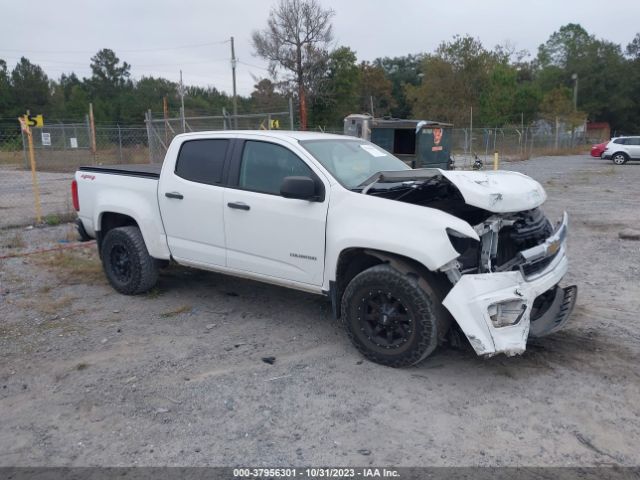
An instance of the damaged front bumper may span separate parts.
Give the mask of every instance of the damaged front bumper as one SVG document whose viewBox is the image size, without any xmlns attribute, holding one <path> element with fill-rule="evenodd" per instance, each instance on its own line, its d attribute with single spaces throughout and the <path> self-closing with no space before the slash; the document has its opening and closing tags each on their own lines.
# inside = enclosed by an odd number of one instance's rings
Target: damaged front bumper
<svg viewBox="0 0 640 480">
<path fill-rule="evenodd" d="M 499 353 L 514 355 L 524 352 L 529 336 L 543 336 L 558 330 L 566 323 L 576 301 L 577 291 L 576 286 L 563 289 L 557 286 L 568 270 L 568 261 L 566 255 L 566 235 L 568 224 L 567 213 L 550 237 L 540 245 L 520 252 L 509 265 L 510 271 L 461 275 L 444 300 L 443 305 L 450 311 L 478 355 L 489 356 Z M 531 317 L 536 298 L 555 289 L 555 293 L 541 315 L 536 315 L 532 325 Z"/>
</svg>

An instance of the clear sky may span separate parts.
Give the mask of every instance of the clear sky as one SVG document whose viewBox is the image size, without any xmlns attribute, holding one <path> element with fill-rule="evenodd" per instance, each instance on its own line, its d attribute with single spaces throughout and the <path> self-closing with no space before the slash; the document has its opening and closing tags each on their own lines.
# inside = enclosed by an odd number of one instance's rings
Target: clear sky
<svg viewBox="0 0 640 480">
<path fill-rule="evenodd" d="M 132 76 L 136 79 L 146 75 L 161 76 L 177 82 L 181 68 L 186 84 L 212 86 L 231 93 L 230 48 L 228 38 L 234 35 L 238 60 L 238 92 L 244 96 L 250 93 L 257 77 L 267 76 L 266 63 L 252 54 L 251 31 L 265 27 L 269 11 L 276 0 L 147 0 L 67 0 L 55 2 L 44 0 L 15 1 L 0 0 L 0 58 L 6 60 L 10 70 L 22 55 L 43 67 L 50 77 L 58 78 L 61 73 L 75 71 L 79 77 L 90 76 L 89 59 L 99 48 L 112 48 L 119 57 L 132 65 Z M 531 0 L 526 2 L 513 0 L 341 0 L 320 0 L 322 5 L 334 10 L 335 46 L 347 45 L 356 51 L 359 60 L 370 60 L 382 56 L 396 56 L 434 50 L 441 41 L 451 39 L 454 34 L 468 34 L 479 38 L 487 48 L 508 41 L 518 49 L 525 49 L 535 54 L 537 47 L 562 25 L 572 22 L 581 24 L 589 33 L 625 46 L 640 29 L 640 0 Z"/>
</svg>

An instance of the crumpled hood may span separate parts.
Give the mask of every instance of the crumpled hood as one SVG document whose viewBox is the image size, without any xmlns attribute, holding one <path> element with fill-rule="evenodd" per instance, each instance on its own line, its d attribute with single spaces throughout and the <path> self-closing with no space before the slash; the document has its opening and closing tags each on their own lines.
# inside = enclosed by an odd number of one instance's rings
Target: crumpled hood
<svg viewBox="0 0 640 480">
<path fill-rule="evenodd" d="M 443 176 L 458 188 L 467 204 L 496 213 L 518 212 L 535 208 L 541 205 L 546 199 L 546 193 L 543 188 L 538 182 L 527 176 L 520 173 L 509 171 L 455 171 L 438 169 Z"/>
</svg>

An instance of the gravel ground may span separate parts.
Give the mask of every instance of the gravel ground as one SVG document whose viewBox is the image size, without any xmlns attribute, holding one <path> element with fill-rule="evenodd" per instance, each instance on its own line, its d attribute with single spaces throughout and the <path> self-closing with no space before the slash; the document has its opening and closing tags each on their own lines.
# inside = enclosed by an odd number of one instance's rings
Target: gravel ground
<svg viewBox="0 0 640 480">
<path fill-rule="evenodd" d="M 565 208 L 571 215 L 569 246 L 571 265 L 565 283 L 578 283 L 580 291 L 575 313 L 564 331 L 533 343 L 521 357 L 478 358 L 470 349 L 442 348 L 417 367 L 396 370 L 363 361 L 330 314 L 330 304 L 323 298 L 249 281 L 177 267 L 169 267 L 152 293 L 132 298 L 116 294 L 105 282 L 93 245 L 67 243 L 73 236 L 70 226 L 0 231 L 0 257 L 28 252 L 35 254 L 0 259 L 0 466 L 254 465 L 259 466 L 317 465 L 472 466 L 476 465 L 561 466 L 616 464 L 634 466 L 640 465 L 640 319 L 640 242 L 619 239 L 619 230 L 640 225 L 640 164 L 614 167 L 611 163 L 583 156 L 541 158 L 505 165 L 541 180 L 549 195 L 546 212 L 557 218 Z M 41 248 L 65 248 L 57 252 L 36 253 Z M 276 357 L 273 365 L 263 362 L 262 357 Z"/>
<path fill-rule="evenodd" d="M 35 204 L 31 173 L 19 167 L 0 166 L 0 228 L 4 228 L 23 224 L 35 221 Z M 59 218 L 69 216 L 73 210 L 71 203 L 71 182 L 73 178 L 73 173 L 61 173 L 37 172 L 37 178 L 39 186 L 41 205 L 41 210 L 43 218 L 55 216 Z"/>
</svg>

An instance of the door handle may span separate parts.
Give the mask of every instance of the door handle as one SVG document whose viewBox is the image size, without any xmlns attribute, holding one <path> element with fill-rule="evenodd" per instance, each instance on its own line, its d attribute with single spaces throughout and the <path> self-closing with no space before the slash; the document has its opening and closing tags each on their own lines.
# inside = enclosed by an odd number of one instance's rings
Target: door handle
<svg viewBox="0 0 640 480">
<path fill-rule="evenodd" d="M 250 210 L 250 206 L 242 202 L 230 202 L 227 204 L 229 208 L 236 209 L 244 210 L 246 211 Z"/>
<path fill-rule="evenodd" d="M 183 199 L 184 197 L 181 193 L 177 192 L 168 192 L 164 194 L 166 197 L 176 199 Z"/>
</svg>

